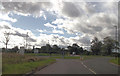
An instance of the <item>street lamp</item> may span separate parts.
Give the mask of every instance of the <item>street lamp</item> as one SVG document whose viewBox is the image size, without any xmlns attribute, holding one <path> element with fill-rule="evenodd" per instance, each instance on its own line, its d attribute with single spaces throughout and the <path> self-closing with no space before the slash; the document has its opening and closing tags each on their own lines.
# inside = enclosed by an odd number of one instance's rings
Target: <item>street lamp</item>
<svg viewBox="0 0 120 76">
<path fill-rule="evenodd" d="M 113 26 L 115 27 L 115 40 L 118 41 L 117 36 L 117 26 Z M 117 41 L 115 45 L 117 47 Z M 118 51 L 116 47 L 116 52 L 118 52 Z"/>
<path fill-rule="evenodd" d="M 27 44 L 28 46 L 27 41 L 28 37 L 28 33 L 27 31 L 26 38 L 26 44 L 25 45 L 27 50 Z"/>
<path fill-rule="evenodd" d="M 115 39 L 117 42 L 117 26 L 113 26 L 115 27 Z"/>
</svg>

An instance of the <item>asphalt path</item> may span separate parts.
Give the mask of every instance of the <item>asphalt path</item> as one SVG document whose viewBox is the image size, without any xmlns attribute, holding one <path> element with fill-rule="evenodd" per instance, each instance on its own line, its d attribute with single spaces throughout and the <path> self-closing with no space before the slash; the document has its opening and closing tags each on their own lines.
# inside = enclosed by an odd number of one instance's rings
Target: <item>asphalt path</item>
<svg viewBox="0 0 120 76">
<path fill-rule="evenodd" d="M 120 68 L 120 67 L 116 65 L 109 62 L 110 59 L 113 59 L 109 57 L 102 57 L 100 58 L 96 58 L 83 61 L 84 66 L 85 65 L 97 74 L 118 74 L 118 68 Z"/>
<path fill-rule="evenodd" d="M 81 61 L 78 59 L 57 59 L 57 62 L 48 66 L 44 68 L 39 71 L 38 71 L 34 74 L 118 74 L 118 66 L 116 65 L 114 65 L 108 62 L 110 61 L 108 60 L 112 59 L 107 57 L 103 57 L 101 58 L 95 58 L 87 60 Z"/>
</svg>

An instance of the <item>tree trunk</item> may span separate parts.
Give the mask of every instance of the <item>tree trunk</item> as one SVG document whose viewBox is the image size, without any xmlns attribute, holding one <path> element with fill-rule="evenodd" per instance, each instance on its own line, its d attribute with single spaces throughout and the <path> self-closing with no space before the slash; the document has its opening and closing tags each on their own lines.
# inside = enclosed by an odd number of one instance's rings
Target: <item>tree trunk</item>
<svg viewBox="0 0 120 76">
<path fill-rule="evenodd" d="M 7 43 L 6 45 L 6 52 L 7 50 Z"/>
</svg>

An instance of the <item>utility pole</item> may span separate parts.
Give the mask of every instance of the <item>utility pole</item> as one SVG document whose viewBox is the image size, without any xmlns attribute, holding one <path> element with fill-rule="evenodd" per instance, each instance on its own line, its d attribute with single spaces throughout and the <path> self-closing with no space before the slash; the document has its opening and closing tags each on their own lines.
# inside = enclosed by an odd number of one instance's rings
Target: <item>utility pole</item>
<svg viewBox="0 0 120 76">
<path fill-rule="evenodd" d="M 28 37 L 28 33 L 27 31 L 26 38 L 26 43 L 25 46 L 27 50 L 27 41 Z"/>
<path fill-rule="evenodd" d="M 117 42 L 117 26 L 113 26 L 115 27 L 115 39 Z"/>
<path fill-rule="evenodd" d="M 113 26 L 115 27 L 115 40 L 118 41 L 117 34 L 117 26 Z M 117 47 L 117 43 L 114 45 Z M 116 52 L 118 52 L 118 51 L 116 47 Z"/>
</svg>

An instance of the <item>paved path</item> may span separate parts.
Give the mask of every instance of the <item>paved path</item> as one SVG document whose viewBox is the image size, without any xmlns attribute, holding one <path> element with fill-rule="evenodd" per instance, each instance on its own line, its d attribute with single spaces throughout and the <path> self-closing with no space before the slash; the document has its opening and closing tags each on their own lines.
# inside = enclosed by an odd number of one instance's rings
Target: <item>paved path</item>
<svg viewBox="0 0 120 76">
<path fill-rule="evenodd" d="M 109 62 L 110 59 L 113 59 L 109 57 L 104 57 L 102 58 L 96 58 L 83 61 L 84 65 L 85 65 L 92 70 L 98 74 L 118 74 L 118 66 Z"/>
<path fill-rule="evenodd" d="M 96 59 L 91 59 L 83 61 L 81 61 L 78 59 L 57 59 L 57 62 L 53 64 L 48 66 L 37 72 L 34 74 L 117 74 L 118 72 L 118 66 L 112 64 L 107 61 L 111 59 L 112 58 L 94 58 Z"/>
</svg>

